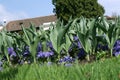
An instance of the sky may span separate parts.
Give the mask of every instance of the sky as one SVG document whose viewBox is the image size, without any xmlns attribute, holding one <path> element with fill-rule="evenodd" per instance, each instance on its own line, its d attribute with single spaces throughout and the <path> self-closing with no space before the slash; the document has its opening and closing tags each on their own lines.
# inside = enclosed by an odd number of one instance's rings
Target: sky
<svg viewBox="0 0 120 80">
<path fill-rule="evenodd" d="M 120 15 L 120 0 L 98 0 L 99 3 L 104 7 L 105 11 L 106 11 L 104 15 L 106 15 L 111 16 L 117 14 L 115 15 Z"/>
<path fill-rule="evenodd" d="M 16 20 L 30 18 L 38 17 L 43 16 L 52 15 L 54 14 L 53 11 L 54 6 L 52 4 L 52 0 L 0 0 L 0 21 L 4 21 L 5 20 L 7 21 Z M 105 15 L 112 16 L 110 15 L 115 14 L 120 15 L 120 9 L 119 9 L 120 7 L 119 2 L 120 4 L 120 0 L 98 0 L 98 1 L 105 9 L 106 10 Z"/>
</svg>

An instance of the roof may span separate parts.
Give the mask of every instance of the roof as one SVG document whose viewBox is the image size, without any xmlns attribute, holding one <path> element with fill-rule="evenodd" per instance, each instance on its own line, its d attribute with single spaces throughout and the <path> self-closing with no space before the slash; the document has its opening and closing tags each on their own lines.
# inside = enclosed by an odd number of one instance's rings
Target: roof
<svg viewBox="0 0 120 80">
<path fill-rule="evenodd" d="M 45 24 L 43 23 L 51 22 L 55 22 L 57 19 L 58 18 L 54 15 L 50 15 L 48 16 L 39 17 L 27 19 L 13 21 L 9 22 L 6 26 L 6 30 L 9 31 L 17 31 L 21 30 L 21 25 L 23 25 L 25 27 L 29 27 L 31 22 L 32 23 L 36 26 L 34 27 L 40 27 L 38 26 Z"/>
</svg>

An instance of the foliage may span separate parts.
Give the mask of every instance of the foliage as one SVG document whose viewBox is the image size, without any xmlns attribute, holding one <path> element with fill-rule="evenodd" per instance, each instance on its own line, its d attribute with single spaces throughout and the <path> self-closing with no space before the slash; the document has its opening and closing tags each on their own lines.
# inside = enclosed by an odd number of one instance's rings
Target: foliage
<svg viewBox="0 0 120 80">
<path fill-rule="evenodd" d="M 70 16 L 72 16 L 73 19 L 78 18 L 82 16 L 89 18 L 94 17 L 94 18 L 100 16 L 102 16 L 104 13 L 105 12 L 103 7 L 97 2 L 99 0 L 73 0 L 75 1 L 69 0 L 52 0 L 53 2 L 54 7 L 55 5 L 54 12 L 56 13 L 57 17 L 64 21 L 64 22 L 68 22 Z"/>
<path fill-rule="evenodd" d="M 68 24 L 64 25 L 63 22 L 59 21 L 54 25 L 51 25 L 49 30 L 45 31 L 43 28 L 43 26 L 40 26 L 39 30 L 36 30 L 36 29 L 32 23 L 30 27 L 31 28 L 24 28 L 24 26 L 22 26 L 23 35 L 22 33 L 21 35 L 15 32 L 13 33 L 8 32 L 4 30 L 5 31 L 0 32 L 0 59 L 3 63 L 7 62 L 8 65 L 12 65 L 13 66 L 17 64 L 22 64 L 29 63 L 27 64 L 34 63 L 45 63 L 50 61 L 58 64 L 61 59 L 63 59 L 64 62 L 65 55 L 71 57 L 67 59 L 75 59 L 71 62 L 73 63 L 76 61 L 75 60 L 79 59 L 81 60 L 86 58 L 89 62 L 90 60 L 90 56 L 94 56 L 96 58 L 102 58 L 108 56 L 118 56 L 120 53 L 119 54 L 120 47 L 119 49 L 120 30 L 120 19 L 119 17 L 114 20 L 115 21 L 111 21 L 105 20 L 107 19 L 103 17 L 95 18 L 88 19 L 83 17 L 81 17 L 73 20 L 69 20 Z M 64 64 L 69 63 L 65 61 Z M 117 45 L 117 46 L 114 45 L 118 44 Z"/>
</svg>

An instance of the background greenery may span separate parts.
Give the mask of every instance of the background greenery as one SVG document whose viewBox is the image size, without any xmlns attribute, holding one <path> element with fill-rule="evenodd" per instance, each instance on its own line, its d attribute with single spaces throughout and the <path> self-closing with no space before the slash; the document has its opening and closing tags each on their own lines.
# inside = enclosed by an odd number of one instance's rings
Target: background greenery
<svg viewBox="0 0 120 80">
<path fill-rule="evenodd" d="M 67 22 L 69 19 L 71 15 L 73 19 L 78 18 L 82 16 L 89 18 L 94 17 L 103 16 L 103 15 L 105 11 L 103 7 L 98 3 L 98 0 L 73 0 L 75 1 L 71 0 L 52 0 L 53 2 L 54 7 L 55 5 L 54 12 L 56 13 L 57 17 L 64 21 L 65 22 Z"/>
</svg>

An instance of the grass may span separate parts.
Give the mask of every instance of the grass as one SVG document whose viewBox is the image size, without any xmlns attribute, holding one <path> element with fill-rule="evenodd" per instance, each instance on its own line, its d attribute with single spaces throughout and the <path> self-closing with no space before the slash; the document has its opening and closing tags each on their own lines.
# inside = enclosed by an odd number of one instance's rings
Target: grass
<svg viewBox="0 0 120 80">
<path fill-rule="evenodd" d="M 32 64 L 30 65 L 27 64 L 20 66 L 12 68 L 8 68 L 4 69 L 1 73 L 0 71 L 0 80 L 120 80 L 120 57 L 118 57 L 116 58 L 109 59 L 93 62 L 93 63 L 81 65 L 82 64 L 75 64 L 72 66 L 66 67 L 66 66 L 50 65 L 52 66 Z"/>
</svg>

